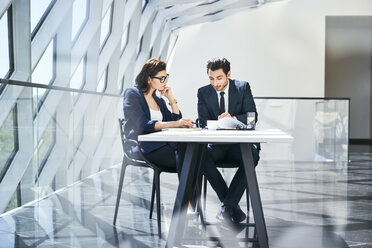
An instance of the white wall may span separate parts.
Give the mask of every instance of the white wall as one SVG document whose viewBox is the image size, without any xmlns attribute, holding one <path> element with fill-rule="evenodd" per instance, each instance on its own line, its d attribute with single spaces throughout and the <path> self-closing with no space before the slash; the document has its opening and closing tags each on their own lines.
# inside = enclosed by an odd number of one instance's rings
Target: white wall
<svg viewBox="0 0 372 248">
<path fill-rule="evenodd" d="M 169 71 L 171 75 L 169 85 L 173 87 L 174 93 L 180 104 L 183 115 L 193 118 L 197 116 L 196 106 L 197 102 L 196 95 L 198 87 L 209 83 L 205 69 L 207 60 L 214 57 L 226 57 L 232 63 L 232 78 L 249 81 L 251 85 L 254 96 L 313 97 L 324 97 L 325 39 L 325 17 L 335 15 L 372 15 L 372 0 L 289 0 L 265 5 L 261 8 L 245 10 L 220 21 L 187 27 L 181 30 Z"/>
</svg>

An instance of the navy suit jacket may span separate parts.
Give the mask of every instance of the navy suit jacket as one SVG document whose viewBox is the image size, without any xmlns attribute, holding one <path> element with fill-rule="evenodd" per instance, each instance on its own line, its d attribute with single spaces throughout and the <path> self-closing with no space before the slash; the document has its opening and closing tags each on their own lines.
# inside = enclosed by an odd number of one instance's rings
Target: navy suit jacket
<svg viewBox="0 0 372 248">
<path fill-rule="evenodd" d="M 155 132 L 154 127 L 156 120 L 151 120 L 149 108 L 143 93 L 138 87 L 132 87 L 126 89 L 124 93 L 124 104 L 123 108 L 124 112 L 124 133 L 126 138 L 131 139 L 138 140 L 138 135 L 151 133 Z M 154 94 L 153 97 L 159 107 L 161 112 L 163 116 L 163 121 L 174 121 L 180 119 L 182 116 L 169 111 L 164 100 Z M 140 142 L 140 148 L 143 153 L 148 153 L 166 145 L 166 142 Z M 139 148 L 134 146 L 126 147 L 126 151 L 131 157 L 135 158 Z"/>
<path fill-rule="evenodd" d="M 228 106 L 228 111 L 231 116 L 235 116 L 240 121 L 247 124 L 247 112 L 256 112 L 256 123 L 258 115 L 256 110 L 256 106 L 248 82 L 233 80 L 229 79 L 229 88 L 228 97 L 229 101 Z M 217 93 L 211 84 L 198 89 L 198 116 L 200 123 L 202 127 L 206 126 L 207 120 L 217 120 L 219 115 L 219 106 Z"/>
<path fill-rule="evenodd" d="M 256 112 L 256 124 L 258 120 L 258 115 L 253 97 L 251 91 L 249 83 L 244 81 L 233 80 L 229 79 L 228 104 L 228 112 L 231 116 L 235 116 L 237 119 L 247 125 L 247 112 Z M 199 88 L 197 96 L 198 96 L 198 115 L 199 121 L 202 127 L 205 127 L 207 120 L 217 120 L 219 115 L 219 106 L 217 93 L 211 84 L 200 88 Z"/>
</svg>

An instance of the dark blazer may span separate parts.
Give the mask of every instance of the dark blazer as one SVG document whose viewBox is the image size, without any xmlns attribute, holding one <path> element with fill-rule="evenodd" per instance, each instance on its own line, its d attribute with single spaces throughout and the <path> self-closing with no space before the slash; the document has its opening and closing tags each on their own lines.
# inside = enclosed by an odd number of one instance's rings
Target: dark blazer
<svg viewBox="0 0 372 248">
<path fill-rule="evenodd" d="M 258 115 L 256 110 L 256 106 L 248 82 L 233 80 L 229 79 L 229 89 L 228 96 L 229 102 L 228 107 L 228 111 L 232 116 L 236 116 L 238 120 L 246 124 L 247 124 L 247 112 L 256 112 L 256 123 Z M 199 88 L 197 96 L 198 96 L 198 116 L 200 123 L 203 127 L 206 126 L 206 120 L 217 120 L 219 115 L 219 109 L 218 98 L 217 94 L 215 90 L 210 83 L 209 85 Z"/>
<path fill-rule="evenodd" d="M 144 95 L 138 87 L 132 87 L 126 89 L 124 93 L 124 104 L 123 108 L 124 112 L 124 131 L 125 137 L 131 139 L 138 140 L 138 135 L 151 133 L 155 132 L 154 127 L 156 121 L 150 119 L 150 111 Z M 154 99 L 158 105 L 163 116 L 163 121 L 172 121 L 179 120 L 182 116 L 169 111 L 164 100 L 154 94 Z M 166 145 L 166 142 L 140 142 L 140 148 L 143 153 L 148 153 Z M 125 148 L 129 156 L 136 157 L 134 153 L 138 152 L 138 147 L 131 146 Z"/>
<path fill-rule="evenodd" d="M 256 124 L 258 120 L 258 115 L 253 97 L 251 91 L 249 83 L 244 81 L 233 80 L 229 79 L 229 87 L 228 98 L 229 102 L 228 107 L 228 111 L 231 116 L 237 117 L 237 119 L 247 125 L 247 112 L 256 112 Z M 217 93 L 211 84 L 200 88 L 199 88 L 197 96 L 198 96 L 198 116 L 201 127 L 205 127 L 207 120 L 217 120 L 219 115 L 219 106 Z"/>
</svg>

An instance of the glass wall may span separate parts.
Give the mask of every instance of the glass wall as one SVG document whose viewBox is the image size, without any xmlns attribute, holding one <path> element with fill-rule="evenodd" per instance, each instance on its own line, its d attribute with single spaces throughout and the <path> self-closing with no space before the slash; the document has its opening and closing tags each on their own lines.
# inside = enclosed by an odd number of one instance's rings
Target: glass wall
<svg viewBox="0 0 372 248">
<path fill-rule="evenodd" d="M 124 89 L 132 85 L 136 75 L 146 60 L 150 57 L 168 61 L 171 49 L 175 45 L 180 27 L 212 20 L 216 14 L 220 19 L 239 10 L 243 5 L 256 7 L 255 3 L 247 1 L 226 11 L 223 4 L 211 2 L 208 8 L 198 6 L 201 2 L 195 1 L 178 5 L 173 1 L 107 0 L 102 1 L 84 0 L 65 1 L 61 0 L 0 0 L 0 7 L 0 58 L 0 78 L 10 79 L 0 83 L 0 214 L 15 207 L 24 205 L 120 162 L 122 158 L 122 151 L 117 123 L 117 118 L 122 116 L 122 97 Z M 330 158 L 338 148 L 333 150 L 332 126 L 324 127 L 326 120 L 342 118 L 319 113 L 330 111 L 331 105 L 317 104 L 318 133 L 314 135 L 314 143 L 321 144 L 317 153 L 319 159 Z M 260 115 L 260 124 L 271 123 L 271 116 Z M 270 110 L 272 102 L 268 101 L 259 106 Z M 294 112 L 282 112 L 289 115 Z M 310 115 L 315 118 L 315 112 Z"/>
<path fill-rule="evenodd" d="M 294 142 L 290 144 L 282 144 L 278 145 L 272 144 L 263 144 L 262 154 L 261 157 L 272 160 L 318 161 L 347 162 L 348 158 L 349 122 L 349 99 L 296 98 L 279 98 L 275 99 L 265 98 L 256 98 L 255 100 L 259 114 L 258 119 L 257 128 L 268 129 L 273 129 L 278 128 L 290 134 L 294 137 Z"/>
<path fill-rule="evenodd" d="M 76 101 L 76 93 L 68 88 L 48 88 L 48 96 L 41 106 L 38 112 L 32 108 L 42 95 L 33 95 L 34 91 L 41 90 L 34 87 L 7 85 L 7 90 L 20 91 L 20 98 L 3 100 L 3 105 L 13 104 L 11 111 L 7 114 L 0 128 L 0 192 L 2 198 L 9 197 L 3 204 L 3 211 L 22 205 L 44 196 L 121 162 L 122 158 L 122 150 L 117 119 L 122 116 L 122 96 L 106 95 L 94 92 L 80 91 L 80 96 Z"/>
<path fill-rule="evenodd" d="M 152 23 L 147 20 L 169 5 L 159 6 L 153 5 L 147 9 L 146 15 L 141 15 L 143 9 L 141 1 L 133 0 L 108 0 L 102 1 L 80 0 L 67 1 L 59 0 L 5 0 L 0 3 L 0 53 L 0 77 L 20 85 L 10 84 L 6 81 L 0 83 L 0 182 L 0 213 L 28 203 L 120 162 L 122 158 L 122 151 L 116 119 L 122 115 L 122 97 L 124 89 L 132 84 L 137 69 L 146 61 L 149 56 L 137 58 L 136 47 L 145 30 L 171 30 L 164 22 Z M 178 34 L 169 32 L 163 37 L 150 32 L 152 39 L 151 44 L 141 52 L 148 53 L 152 47 L 156 47 L 153 57 L 167 60 L 168 46 L 175 45 L 161 40 Z"/>
<path fill-rule="evenodd" d="M 122 116 L 122 96 L 114 95 L 67 88 L 56 88 L 48 85 L 48 96 L 41 106 L 37 114 L 31 106 L 40 101 L 39 97 L 32 94 L 40 89 L 34 87 L 7 85 L 8 89 L 19 91 L 21 97 L 7 100 L 13 105 L 0 127 L 0 138 L 1 142 L 0 151 L 1 192 L 9 198 L 3 208 L 7 210 L 45 196 L 102 170 L 113 166 L 121 162 L 122 156 L 122 150 L 117 119 Z M 326 161 L 347 162 L 348 156 L 348 133 L 349 99 L 283 99 L 255 98 L 259 114 L 257 129 L 274 129 L 279 128 L 295 137 L 293 143 L 279 144 L 262 144 L 262 150 L 261 157 L 262 161 L 268 160 L 303 161 Z M 25 173 L 16 174 L 17 170 Z M 76 94 L 81 95 L 77 100 Z"/>
</svg>

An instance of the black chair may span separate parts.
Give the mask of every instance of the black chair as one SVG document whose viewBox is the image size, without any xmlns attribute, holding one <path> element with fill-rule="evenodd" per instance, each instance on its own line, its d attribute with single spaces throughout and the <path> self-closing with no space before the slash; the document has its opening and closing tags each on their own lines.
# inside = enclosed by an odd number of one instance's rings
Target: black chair
<svg viewBox="0 0 372 248">
<path fill-rule="evenodd" d="M 138 146 L 138 142 L 135 140 L 125 138 L 123 126 L 123 119 L 119 119 L 119 123 L 121 138 L 123 149 L 124 155 L 122 163 L 117 196 L 113 224 L 116 225 L 118 210 L 120 202 L 125 172 L 128 165 L 131 165 L 140 167 L 144 167 L 153 169 L 154 173 L 153 180 L 152 192 L 149 218 L 151 219 L 152 217 L 154 202 L 155 194 L 156 196 L 157 214 L 158 236 L 161 237 L 161 223 L 160 200 L 160 174 L 163 172 L 173 173 L 177 173 L 176 166 L 174 168 L 166 168 L 168 169 L 161 168 L 150 162 L 143 156 L 141 152 L 138 153 L 139 159 L 135 159 L 128 156 L 126 152 L 125 147 L 129 145 L 133 145 Z"/>
</svg>

